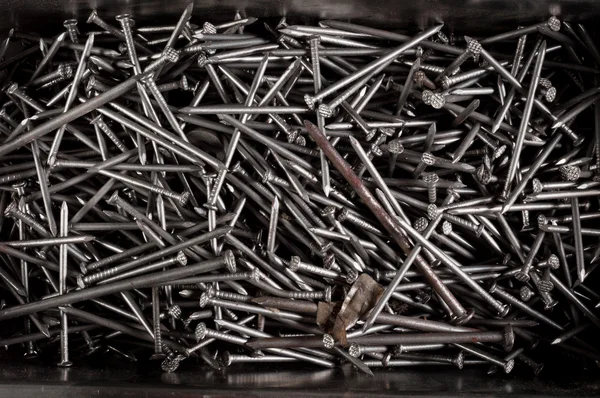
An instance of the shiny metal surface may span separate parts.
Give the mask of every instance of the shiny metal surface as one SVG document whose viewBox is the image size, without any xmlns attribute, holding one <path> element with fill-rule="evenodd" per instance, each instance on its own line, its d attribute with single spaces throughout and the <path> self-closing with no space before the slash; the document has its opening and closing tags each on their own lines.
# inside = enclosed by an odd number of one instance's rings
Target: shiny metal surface
<svg viewBox="0 0 600 398">
<path fill-rule="evenodd" d="M 287 16 L 290 21 L 324 19 L 350 20 L 380 27 L 423 27 L 442 22 L 458 32 L 483 30 L 496 31 L 547 19 L 552 14 L 571 21 L 592 20 L 600 16 L 600 3 L 593 0 L 570 1 L 566 0 L 469 0 L 465 1 L 447 0 L 399 0 L 393 1 L 331 0 L 195 0 L 194 19 L 215 22 L 230 20 L 237 10 L 242 16 L 267 17 Z M 0 29 L 15 26 L 25 29 L 40 30 L 69 18 L 76 18 L 83 21 L 95 7 L 102 15 L 115 15 L 126 12 L 131 14 L 137 21 L 164 24 L 174 22 L 189 2 L 185 0 L 129 0 L 3 0 L 3 11 L 0 15 Z"/>
<path fill-rule="evenodd" d="M 261 367 L 255 370 L 237 364 L 220 372 L 192 366 L 183 367 L 176 373 L 167 373 L 117 361 L 113 364 L 95 360 L 89 365 L 80 365 L 67 369 L 18 361 L 12 362 L 0 362 L 0 393 L 4 396 L 17 396 L 55 398 L 90 396 L 107 396 L 150 397 L 245 396 L 278 397 L 284 394 L 289 397 L 347 397 L 420 396 L 442 397 L 467 395 L 480 396 L 524 397 L 529 396 L 570 396 L 591 397 L 600 395 L 600 381 L 592 376 L 574 375 L 568 378 L 557 378 L 550 376 L 540 379 L 522 374 L 488 376 L 483 369 L 430 369 L 426 371 L 415 369 L 374 369 L 374 377 L 359 373 L 347 366 L 337 369 L 300 369 L 296 366 Z"/>
</svg>

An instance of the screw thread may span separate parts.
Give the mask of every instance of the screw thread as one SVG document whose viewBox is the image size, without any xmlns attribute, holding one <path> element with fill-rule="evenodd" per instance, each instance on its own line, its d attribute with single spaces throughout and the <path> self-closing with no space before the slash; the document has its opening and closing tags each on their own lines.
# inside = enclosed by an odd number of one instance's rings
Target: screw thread
<svg viewBox="0 0 600 398">
<path fill-rule="evenodd" d="M 10 208 L 10 210 L 6 214 L 7 216 L 17 218 L 25 223 L 32 228 L 38 232 L 42 231 L 47 232 L 45 228 L 42 224 L 38 222 L 32 217 L 24 212 L 20 210 L 15 206 Z"/>
<path fill-rule="evenodd" d="M 103 120 L 99 120 L 98 122 L 98 126 L 107 136 L 117 147 L 120 151 L 125 152 L 127 151 L 127 149 L 123 143 L 110 128 Z"/>
<path fill-rule="evenodd" d="M 309 300 L 323 299 L 325 296 L 325 292 L 323 291 L 311 292 L 304 291 L 302 292 L 293 292 L 290 294 L 290 298 L 298 299 Z"/>
<path fill-rule="evenodd" d="M 58 69 L 38 78 L 34 81 L 33 80 L 32 85 L 38 85 L 43 86 L 57 80 L 66 75 L 64 68 L 59 67 Z"/>
<path fill-rule="evenodd" d="M 206 337 L 213 338 L 227 342 L 238 344 L 240 343 L 240 337 L 227 334 L 210 329 L 206 329 Z"/>
<path fill-rule="evenodd" d="M 97 16 L 93 16 L 95 17 L 90 21 L 93 23 L 106 31 L 111 31 L 110 26 L 103 20 Z"/>
<path fill-rule="evenodd" d="M 211 292 L 212 296 L 217 298 L 222 299 L 233 301 L 237 301 L 246 302 L 250 301 L 251 297 L 249 296 L 231 292 L 219 290 L 212 290 Z"/>
<path fill-rule="evenodd" d="M 132 50 L 134 51 L 133 33 L 131 28 L 130 21 L 126 19 L 122 20 L 121 21 L 121 25 L 123 33 L 124 34 L 127 47 L 129 54 L 132 54 Z"/>
<path fill-rule="evenodd" d="M 70 41 L 76 44 L 79 42 L 78 37 L 78 33 L 77 29 L 75 25 L 69 25 L 65 28 L 67 29 L 67 33 L 69 37 Z"/>
<path fill-rule="evenodd" d="M 21 89 L 17 88 L 14 88 L 11 93 L 10 90 L 8 93 L 13 95 L 27 103 L 30 104 L 34 103 L 37 104 L 37 101 L 36 101 L 31 97 L 24 93 Z"/>
<path fill-rule="evenodd" d="M 167 345 L 163 343 L 161 346 L 163 353 L 170 359 L 176 358 L 175 357 L 175 352 Z"/>
<path fill-rule="evenodd" d="M 219 171 L 208 196 L 208 201 L 207 199 L 208 204 L 213 205 L 216 203 L 218 196 L 219 192 L 221 189 L 223 180 L 225 179 L 227 172 L 228 171 L 224 168 L 223 168 L 219 170 Z"/>
<path fill-rule="evenodd" d="M 455 75 L 447 79 L 447 85 L 450 86 L 457 84 L 470 79 L 473 78 L 478 77 L 488 72 L 484 69 L 478 69 L 480 70 L 476 70 L 467 72 L 460 74 Z"/>
<path fill-rule="evenodd" d="M 172 284 L 172 289 L 177 290 L 194 290 L 199 289 L 198 285 L 196 284 L 174 284 L 173 286 Z"/>
<path fill-rule="evenodd" d="M 363 220 L 352 215 L 349 215 L 347 219 L 358 227 L 363 228 L 371 232 L 377 232 L 377 229 L 369 223 Z"/>
<path fill-rule="evenodd" d="M 326 277 L 333 278 L 340 277 L 340 274 L 334 271 L 323 269 L 323 268 L 308 264 L 299 264 L 299 269 L 303 270 L 310 273 Z"/>
<path fill-rule="evenodd" d="M 108 269 L 98 272 L 94 274 L 87 275 L 83 277 L 83 281 L 87 284 L 90 284 L 95 283 L 114 275 L 115 274 L 119 271 L 119 266 L 115 267 L 109 268 Z"/>
<path fill-rule="evenodd" d="M 461 226 L 470 230 L 474 232 L 476 232 L 479 230 L 479 226 L 472 222 L 457 216 L 445 213 L 444 218 L 453 223 Z"/>
<path fill-rule="evenodd" d="M 162 340 L 161 327 L 160 323 L 157 323 L 154 328 L 154 342 L 155 352 L 160 352 L 160 350 L 162 346 Z"/>
<path fill-rule="evenodd" d="M 437 189 L 436 184 L 428 184 L 427 189 L 428 193 L 428 197 L 429 203 L 435 203 L 437 200 Z"/>
<path fill-rule="evenodd" d="M 528 228 L 530 224 L 530 214 L 528 210 L 524 210 L 526 211 L 522 211 L 523 225 L 526 229 L 527 226 Z"/>
<path fill-rule="evenodd" d="M 162 109 L 166 109 L 168 108 L 168 104 L 167 104 L 165 99 L 156 83 L 153 78 L 149 78 L 144 80 L 144 81 L 151 92 L 159 104 L 159 105 Z"/>
</svg>

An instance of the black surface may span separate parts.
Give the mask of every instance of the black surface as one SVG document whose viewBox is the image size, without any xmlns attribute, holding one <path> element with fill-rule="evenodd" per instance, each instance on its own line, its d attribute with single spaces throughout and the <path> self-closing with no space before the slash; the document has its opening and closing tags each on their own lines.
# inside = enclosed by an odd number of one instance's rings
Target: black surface
<svg viewBox="0 0 600 398">
<path fill-rule="evenodd" d="M 68 369 L 17 360 L 8 362 L 0 360 L 0 396 L 46 397 L 111 396 L 146 397 L 191 397 L 207 395 L 214 396 L 319 396 L 342 397 L 408 395 L 429 396 L 582 396 L 596 397 L 600 395 L 600 380 L 592 374 L 563 376 L 546 374 L 543 378 L 535 378 L 528 374 L 500 375 L 487 375 L 485 369 L 415 369 L 375 370 L 373 378 L 357 372 L 349 367 L 331 370 L 308 368 L 300 370 L 290 365 L 273 367 L 233 365 L 223 371 L 215 371 L 200 367 L 189 366 L 173 374 L 162 373 L 139 364 L 115 363 L 97 363 L 90 365 L 79 365 Z M 156 369 L 158 364 L 154 363 L 152 369 Z"/>
</svg>

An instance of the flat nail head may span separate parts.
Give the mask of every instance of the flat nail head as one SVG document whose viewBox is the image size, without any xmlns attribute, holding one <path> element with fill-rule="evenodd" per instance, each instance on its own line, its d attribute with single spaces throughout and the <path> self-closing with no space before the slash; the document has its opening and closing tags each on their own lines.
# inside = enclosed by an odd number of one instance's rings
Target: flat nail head
<svg viewBox="0 0 600 398">
<path fill-rule="evenodd" d="M 580 178 L 581 172 L 580 168 L 576 166 L 570 165 L 563 165 L 559 167 L 559 171 L 562 179 L 566 181 L 576 181 Z"/>
<path fill-rule="evenodd" d="M 179 203 L 182 207 L 186 205 L 190 197 L 190 193 L 188 191 L 184 191 L 180 196 L 179 199 Z"/>
<path fill-rule="evenodd" d="M 460 351 L 457 355 L 455 362 L 456 366 L 460 369 L 463 369 L 464 365 L 465 356 L 463 351 Z"/>
<path fill-rule="evenodd" d="M 429 152 L 424 152 L 423 154 L 422 152 L 421 160 L 425 165 L 430 166 L 434 165 L 436 160 L 435 156 Z"/>
<path fill-rule="evenodd" d="M 194 333 L 197 342 L 201 341 L 202 340 L 206 337 L 207 332 L 207 328 L 205 323 L 204 322 L 200 322 L 196 327 Z"/>
<path fill-rule="evenodd" d="M 509 374 L 513 369 L 514 368 L 515 360 L 513 359 L 511 359 L 504 364 L 504 368 L 503 369 L 505 373 L 505 374 Z"/>
<path fill-rule="evenodd" d="M 215 34 L 217 33 L 217 29 L 216 28 L 212 23 L 208 22 L 204 22 L 203 25 L 203 33 L 206 34 Z"/>
<path fill-rule="evenodd" d="M 467 42 L 467 46 L 466 50 L 472 55 L 473 59 L 477 62 L 482 51 L 482 47 L 480 43 L 478 41 L 471 38 L 468 38 Z M 464 37 L 467 39 L 467 36 Z"/>
<path fill-rule="evenodd" d="M 328 303 L 331 303 L 332 299 L 332 287 L 328 285 L 324 292 L 324 295 L 323 300 Z"/>
<path fill-rule="evenodd" d="M 232 363 L 232 359 L 231 355 L 229 351 L 226 351 L 221 354 L 221 364 L 227 367 L 231 365 Z"/>
<path fill-rule="evenodd" d="M 178 368 L 180 363 L 180 361 L 175 359 L 166 358 L 161 364 L 161 370 L 162 370 L 167 373 L 171 373 L 175 372 Z"/>
<path fill-rule="evenodd" d="M 349 355 L 355 358 L 357 358 L 360 356 L 361 352 L 359 344 L 353 343 L 349 346 L 348 351 Z"/>
<path fill-rule="evenodd" d="M 235 273 L 236 271 L 236 259 L 234 254 L 232 250 L 228 250 L 223 253 L 225 266 L 229 273 Z"/>
<path fill-rule="evenodd" d="M 18 88 L 18 84 L 16 83 L 12 83 L 6 90 L 7 94 L 14 94 L 14 93 Z"/>
<path fill-rule="evenodd" d="M 120 14 L 116 16 L 115 17 L 116 20 L 120 22 L 121 21 L 126 21 L 131 19 L 131 15 L 126 13 L 122 14 Z"/>
<path fill-rule="evenodd" d="M 560 20 L 555 16 L 551 16 L 547 22 L 547 26 L 553 31 L 557 32 L 560 30 L 561 24 Z"/>
<path fill-rule="evenodd" d="M 183 266 L 187 265 L 187 257 L 182 250 L 177 254 L 176 259 L 177 263 Z"/>
<path fill-rule="evenodd" d="M 449 89 L 451 82 L 450 78 L 447 76 L 443 76 L 440 82 L 442 86 L 442 88 L 446 90 Z"/>
<path fill-rule="evenodd" d="M 447 221 L 444 221 L 442 224 L 442 233 L 447 236 L 451 234 L 449 233 L 452 233 L 453 228 L 451 223 Z"/>
<path fill-rule="evenodd" d="M 429 204 L 427 207 L 427 216 L 430 220 L 434 220 L 439 215 L 439 211 L 437 205 L 433 204 Z"/>
<path fill-rule="evenodd" d="M 533 179 L 532 180 L 532 192 L 536 194 L 542 192 L 543 188 L 543 186 L 539 179 L 535 178 Z"/>
<path fill-rule="evenodd" d="M 300 257 L 296 256 L 292 256 L 289 262 L 289 269 L 294 272 L 295 272 L 299 269 L 301 260 L 300 261 Z"/>
<path fill-rule="evenodd" d="M 551 87 L 546 90 L 546 91 L 544 98 L 547 102 L 554 102 L 555 98 L 556 100 L 557 91 L 555 87 Z"/>
<path fill-rule="evenodd" d="M 315 102 L 314 97 L 308 94 L 305 94 L 304 96 L 304 100 L 307 105 L 310 108 L 308 109 L 314 110 L 315 104 Z"/>
<path fill-rule="evenodd" d="M 514 346 L 515 338 L 515 334 L 513 329 L 511 325 L 510 324 L 505 327 L 504 332 L 504 348 L 506 352 L 508 352 L 512 350 Z"/>
<path fill-rule="evenodd" d="M 475 312 L 472 308 L 465 313 L 460 316 L 456 317 L 453 321 L 453 324 L 457 325 L 461 325 L 465 324 L 470 320 L 472 319 L 475 314 Z M 464 360 L 464 354 L 463 356 L 463 362 Z"/>
<path fill-rule="evenodd" d="M 333 337 L 329 334 L 324 334 L 323 337 L 323 342 L 324 348 L 329 349 L 333 348 L 335 344 L 335 341 Z"/>
<path fill-rule="evenodd" d="M 522 286 L 519 292 L 521 300 L 525 302 L 529 301 L 534 294 L 532 290 L 527 286 Z"/>
<path fill-rule="evenodd" d="M 68 368 L 66 367 L 70 367 L 74 364 L 72 362 L 68 360 L 65 360 L 60 362 L 56 365 L 59 367 Z"/>
<path fill-rule="evenodd" d="M 520 282 L 525 283 L 529 281 L 530 277 L 528 273 L 527 272 L 519 271 L 513 276 L 515 276 L 515 280 L 516 279 Z"/>
<path fill-rule="evenodd" d="M 358 271 L 357 271 L 353 269 L 349 269 L 345 277 L 346 281 L 346 283 L 351 284 L 353 284 L 357 280 L 359 276 Z M 329 302 L 331 301 L 331 297 L 329 297 Z"/>
<path fill-rule="evenodd" d="M 114 191 L 113 193 L 107 201 L 107 203 L 112 205 L 115 204 L 119 197 L 118 191 Z"/>
<path fill-rule="evenodd" d="M 419 232 L 421 233 L 425 231 L 427 228 L 429 224 L 429 221 L 424 217 L 418 217 L 413 224 L 413 228 Z"/>
<path fill-rule="evenodd" d="M 343 222 L 347 219 L 349 215 L 349 211 L 347 207 L 346 209 L 345 207 L 341 209 L 338 215 L 337 219 L 339 222 Z"/>
<path fill-rule="evenodd" d="M 178 61 L 180 56 L 180 52 L 172 47 L 168 47 L 163 51 L 163 55 L 168 62 L 173 63 L 177 62 Z"/>
<path fill-rule="evenodd" d="M 329 118 L 333 116 L 334 112 L 334 111 L 332 108 L 325 104 L 321 104 L 318 108 L 318 113 L 325 118 Z"/>
<path fill-rule="evenodd" d="M 548 259 L 548 266 L 555 270 L 559 268 L 560 266 L 560 261 L 557 255 L 553 254 L 551 254 Z"/>
<path fill-rule="evenodd" d="M 388 142 L 388 150 L 390 153 L 395 155 L 400 154 L 404 151 L 404 147 L 400 142 L 399 140 L 392 140 Z"/>
<path fill-rule="evenodd" d="M 89 24 L 94 22 L 98 16 L 98 14 L 96 10 L 92 10 L 92 11 L 89 16 L 86 22 Z"/>
<path fill-rule="evenodd" d="M 208 59 L 205 53 L 202 52 L 198 55 L 197 60 L 197 65 L 202 68 L 206 66 L 208 63 Z"/>
<path fill-rule="evenodd" d="M 204 308 L 208 303 L 208 302 L 210 299 L 207 293 L 202 293 L 202 294 L 199 300 L 199 306 L 200 308 Z"/>
<path fill-rule="evenodd" d="M 425 183 L 428 184 L 435 184 L 439 182 L 439 177 L 437 173 L 432 173 L 425 173 L 422 178 Z"/>
</svg>

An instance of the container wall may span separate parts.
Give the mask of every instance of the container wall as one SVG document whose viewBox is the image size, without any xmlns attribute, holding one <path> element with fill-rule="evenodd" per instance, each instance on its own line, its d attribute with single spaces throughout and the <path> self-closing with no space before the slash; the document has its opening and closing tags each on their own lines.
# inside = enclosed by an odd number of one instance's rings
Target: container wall
<svg viewBox="0 0 600 398">
<path fill-rule="evenodd" d="M 529 0 L 473 0 L 467 1 L 445 0 L 398 0 L 394 1 L 378 0 L 370 1 L 356 0 L 195 0 L 194 15 L 207 20 L 220 21 L 230 18 L 236 10 L 243 15 L 259 17 L 278 17 L 283 15 L 294 18 L 351 20 L 376 26 L 395 27 L 419 27 L 441 22 L 457 31 L 500 30 L 543 20 L 550 15 L 556 15 L 569 20 L 592 20 L 600 16 L 600 2 L 592 0 L 569 1 Z M 129 1 L 115 0 L 9 0 L 3 2 L 3 11 L 0 15 L 0 28 L 16 26 L 40 31 L 46 26 L 61 22 L 67 18 L 85 19 L 94 7 L 103 15 L 130 13 L 139 21 L 151 20 L 158 24 L 174 20 L 189 2 L 185 0 L 133 0 Z"/>
</svg>

